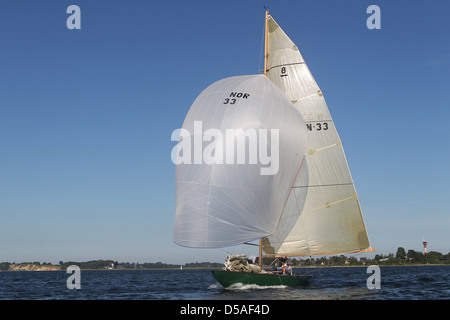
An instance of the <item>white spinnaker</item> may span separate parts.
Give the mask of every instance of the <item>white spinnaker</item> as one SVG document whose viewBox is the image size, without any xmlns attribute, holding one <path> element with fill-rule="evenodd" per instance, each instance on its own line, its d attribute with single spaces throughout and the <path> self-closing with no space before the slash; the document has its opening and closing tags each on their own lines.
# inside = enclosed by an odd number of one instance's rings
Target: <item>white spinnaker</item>
<svg viewBox="0 0 450 320">
<path fill-rule="evenodd" d="M 281 91 L 263 75 L 229 77 L 207 87 L 197 98 L 191 107 L 182 126 L 185 132 L 194 133 L 195 126 L 201 122 L 203 134 L 209 129 L 218 130 L 226 138 L 223 142 L 224 148 L 219 148 L 214 152 L 222 151 L 223 164 L 206 164 L 203 158 L 201 163 L 184 163 L 176 165 L 176 210 L 174 228 L 174 242 L 185 247 L 216 248 L 240 244 L 273 234 L 277 227 L 289 194 L 304 157 L 307 135 L 305 124 L 301 116 Z M 247 139 L 246 150 L 247 154 L 244 163 L 238 164 L 238 142 L 247 133 L 256 132 L 263 133 L 265 129 L 268 135 L 267 143 L 261 145 L 261 136 L 258 136 L 258 155 L 267 147 L 272 159 L 271 163 L 263 163 L 260 156 L 256 164 L 250 164 L 250 143 Z M 276 174 L 262 174 L 262 169 L 273 166 L 277 153 L 279 162 Z M 201 151 L 210 150 L 211 144 L 215 139 L 201 143 Z M 277 131 L 279 135 L 279 149 L 274 144 L 275 140 L 268 134 Z M 198 135 L 182 137 L 193 141 L 201 141 L 202 137 Z M 180 159 L 183 154 L 180 141 L 177 152 Z M 190 150 L 194 162 L 195 147 L 193 142 Z M 234 164 L 230 162 L 231 149 L 235 151 L 233 160 Z M 231 130 L 237 134 L 227 136 L 227 130 Z M 233 142 L 234 146 L 228 143 Z"/>
<path fill-rule="evenodd" d="M 267 77 L 283 91 L 291 102 L 302 115 L 308 128 L 309 136 L 304 161 L 289 198 L 276 234 L 262 240 L 265 255 L 286 256 L 319 255 L 353 252 L 369 248 L 370 244 L 363 219 L 357 196 L 341 142 L 321 91 L 314 79 L 298 49 L 270 15 L 268 15 L 268 52 Z"/>
</svg>

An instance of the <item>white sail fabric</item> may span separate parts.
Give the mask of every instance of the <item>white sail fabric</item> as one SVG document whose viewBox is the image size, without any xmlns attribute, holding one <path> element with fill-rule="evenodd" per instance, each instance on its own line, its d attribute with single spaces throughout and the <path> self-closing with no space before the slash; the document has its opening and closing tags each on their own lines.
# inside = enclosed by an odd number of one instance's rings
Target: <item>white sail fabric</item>
<svg viewBox="0 0 450 320">
<path fill-rule="evenodd" d="M 304 157 L 307 135 L 306 126 L 301 116 L 281 91 L 263 75 L 229 77 L 212 84 L 199 95 L 191 107 L 183 124 L 178 145 L 173 150 L 176 154 L 176 210 L 174 228 L 174 242 L 184 247 L 215 248 L 240 244 L 273 234 L 277 227 L 289 194 Z M 245 144 L 245 159 L 240 158 L 243 149 L 239 149 L 243 140 Z M 253 143 L 257 138 L 257 150 Z M 213 155 L 213 160 L 207 159 L 209 155 Z"/>
<path fill-rule="evenodd" d="M 286 256 L 319 255 L 353 252 L 369 248 L 370 245 L 357 196 L 341 142 L 321 91 L 310 72 L 297 47 L 289 38 L 269 14 L 268 19 L 268 52 L 267 77 L 283 91 L 291 102 L 302 115 L 308 129 L 309 135 L 304 162 L 289 198 L 276 235 L 263 239 L 263 249 L 266 256 Z"/>
</svg>

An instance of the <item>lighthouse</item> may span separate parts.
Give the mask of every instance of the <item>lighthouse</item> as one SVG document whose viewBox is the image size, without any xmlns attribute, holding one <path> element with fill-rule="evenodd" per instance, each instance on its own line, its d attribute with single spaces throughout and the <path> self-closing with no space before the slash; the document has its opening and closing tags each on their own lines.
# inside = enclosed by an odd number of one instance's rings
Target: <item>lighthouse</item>
<svg viewBox="0 0 450 320">
<path fill-rule="evenodd" d="M 424 238 L 423 242 L 424 252 L 425 256 L 427 253 L 427 243 Z"/>
</svg>

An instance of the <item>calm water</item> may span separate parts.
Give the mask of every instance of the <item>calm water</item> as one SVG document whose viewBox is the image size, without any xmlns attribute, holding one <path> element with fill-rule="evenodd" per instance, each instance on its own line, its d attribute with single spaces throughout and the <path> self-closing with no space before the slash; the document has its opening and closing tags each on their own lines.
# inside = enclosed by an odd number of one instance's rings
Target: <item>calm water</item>
<svg viewBox="0 0 450 320">
<path fill-rule="evenodd" d="M 278 287 L 266 288 L 252 286 L 224 289 L 214 279 L 209 270 L 184 270 L 108 271 L 81 271 L 81 289 L 69 290 L 65 284 L 70 275 L 63 271 L 19 272 L 0 272 L 0 300 L 46 300 L 50 299 L 67 300 L 111 300 L 115 299 L 126 300 L 288 300 L 437 300 L 450 299 L 450 266 L 411 266 L 409 267 L 381 267 L 381 288 L 371 290 L 367 288 L 366 282 L 371 273 L 366 273 L 367 267 L 327 268 L 318 268 L 296 269 L 297 272 L 307 272 L 313 276 L 308 286 L 301 288 Z"/>
</svg>

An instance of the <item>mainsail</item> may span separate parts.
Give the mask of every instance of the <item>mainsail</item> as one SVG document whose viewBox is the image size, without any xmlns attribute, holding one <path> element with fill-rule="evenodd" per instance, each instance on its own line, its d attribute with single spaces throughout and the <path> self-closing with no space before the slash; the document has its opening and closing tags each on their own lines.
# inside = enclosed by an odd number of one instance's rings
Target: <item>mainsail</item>
<svg viewBox="0 0 450 320">
<path fill-rule="evenodd" d="M 263 75 L 251 75 L 226 78 L 216 82 L 204 90 L 193 103 L 186 117 L 180 132 L 179 143 L 173 150 L 172 159 L 176 158 L 176 208 L 174 228 L 174 242 L 185 247 L 216 248 L 240 244 L 274 234 L 304 157 L 307 135 L 306 126 L 300 114 L 280 89 Z"/>
<path fill-rule="evenodd" d="M 320 255 L 355 252 L 370 248 L 370 244 L 364 223 L 358 199 L 340 139 L 322 93 L 309 70 L 298 48 L 290 39 L 271 16 L 267 14 L 267 54 L 266 75 L 288 98 L 305 120 L 309 135 L 303 164 L 288 199 L 276 234 L 263 239 L 263 249 L 265 256 L 287 256 Z"/>
</svg>

